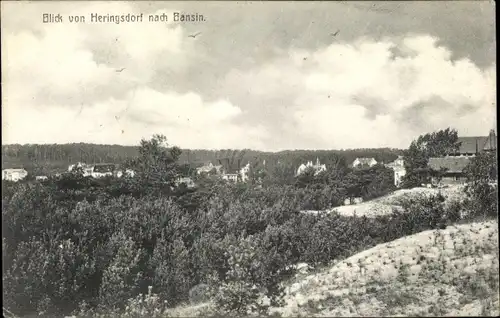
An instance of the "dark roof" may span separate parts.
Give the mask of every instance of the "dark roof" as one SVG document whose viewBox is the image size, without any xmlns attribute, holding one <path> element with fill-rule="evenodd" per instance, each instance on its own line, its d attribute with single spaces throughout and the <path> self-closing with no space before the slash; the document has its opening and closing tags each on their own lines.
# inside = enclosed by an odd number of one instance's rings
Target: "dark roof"
<svg viewBox="0 0 500 318">
<path fill-rule="evenodd" d="M 482 151 L 488 138 L 488 136 L 479 136 L 481 137 L 475 136 L 477 137 L 460 137 L 458 138 L 459 148 L 458 153 L 463 154 L 475 154 Z"/>
<path fill-rule="evenodd" d="M 222 158 L 218 159 L 218 164 L 222 165 L 223 169 L 224 170 L 226 174 L 234 174 L 238 173 L 241 167 L 241 159 L 237 158 L 231 159 L 233 158 Z"/>
<path fill-rule="evenodd" d="M 439 170 L 442 168 L 446 168 L 448 173 L 461 173 L 466 166 L 467 166 L 470 161 L 470 157 L 442 157 L 438 158 L 430 158 L 427 166 L 434 170 Z"/>
<path fill-rule="evenodd" d="M 459 149 L 459 154 L 475 154 L 482 151 L 487 150 L 496 150 L 497 144 L 497 139 L 495 134 L 491 134 L 488 136 L 462 137 L 457 138 L 460 144 Z"/>
<path fill-rule="evenodd" d="M 113 164 L 99 163 L 101 164 L 95 164 L 93 170 L 96 172 L 111 172 L 115 170 L 117 165 Z"/>
</svg>

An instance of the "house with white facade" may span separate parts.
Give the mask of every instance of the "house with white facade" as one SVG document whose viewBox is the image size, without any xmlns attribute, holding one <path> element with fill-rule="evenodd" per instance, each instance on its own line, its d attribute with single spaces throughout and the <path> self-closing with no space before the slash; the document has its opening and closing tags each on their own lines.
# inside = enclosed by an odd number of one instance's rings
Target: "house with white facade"
<svg viewBox="0 0 500 318">
<path fill-rule="evenodd" d="M 394 186 L 399 187 L 401 183 L 402 179 L 406 174 L 406 171 L 404 165 L 404 160 L 403 156 L 398 156 L 398 158 L 394 161 L 390 163 L 385 165 L 388 168 L 392 169 L 394 172 Z"/>
<path fill-rule="evenodd" d="M 185 184 L 187 188 L 194 188 L 196 185 L 194 181 L 189 177 L 180 177 L 175 181 L 176 186 L 180 186 L 181 184 Z"/>
<path fill-rule="evenodd" d="M 373 167 L 374 166 L 378 163 L 377 162 L 374 158 L 356 158 L 351 165 L 354 168 Z"/>
<path fill-rule="evenodd" d="M 2 171 L 2 180 L 4 180 L 16 182 L 22 180 L 27 177 L 28 173 L 25 169 L 5 169 L 3 170 Z"/>
<path fill-rule="evenodd" d="M 247 182 L 249 178 L 250 167 L 250 163 L 246 163 L 248 164 L 244 166 L 244 167 L 240 169 L 240 173 L 239 171 L 240 177 L 242 182 Z"/>
<path fill-rule="evenodd" d="M 99 164 L 95 164 L 93 167 L 91 175 L 94 178 L 100 178 L 112 176 L 117 172 L 115 164 L 106 163 L 103 163 Z"/>
<path fill-rule="evenodd" d="M 85 163 L 79 162 L 78 163 L 69 165 L 68 170 L 68 172 L 71 172 L 75 170 L 73 169 L 82 169 L 84 177 L 91 176 L 93 171 L 94 166 Z"/>
<path fill-rule="evenodd" d="M 208 162 L 210 163 L 204 165 L 201 167 L 196 168 L 196 172 L 198 176 L 199 175 L 205 173 L 207 174 L 213 171 L 215 171 L 216 174 L 220 174 L 222 169 L 222 165 L 213 165 L 212 162 Z"/>
<path fill-rule="evenodd" d="M 135 175 L 135 171 L 130 169 L 126 169 L 124 174 L 125 174 L 126 177 L 131 177 L 132 179 Z"/>
<path fill-rule="evenodd" d="M 312 161 L 309 161 L 305 164 L 301 164 L 297 170 L 296 174 L 297 176 L 303 173 L 308 169 L 313 169 L 314 171 L 314 175 L 316 175 L 327 170 L 325 164 L 321 164 L 318 158 L 317 159 L 315 164 L 312 163 Z"/>
<path fill-rule="evenodd" d="M 72 169 L 78 168 L 82 168 L 87 165 L 86 164 L 81 162 L 77 162 L 76 164 L 72 164 L 68 166 L 68 172 L 72 172 L 74 170 Z"/>
<path fill-rule="evenodd" d="M 221 177 L 222 179 L 227 181 L 236 182 L 238 181 L 239 174 L 237 173 L 225 173 L 221 175 Z"/>
<path fill-rule="evenodd" d="M 241 176 L 242 178 L 241 171 L 242 173 L 241 163 L 241 159 L 238 159 L 234 160 L 234 158 L 219 158 L 218 161 L 221 167 L 220 170 L 221 171 L 220 176 L 223 180 L 234 182 L 242 181 L 241 180 Z M 248 164 L 248 172 L 249 170 L 250 166 Z M 243 170 L 246 171 L 246 168 Z"/>
</svg>

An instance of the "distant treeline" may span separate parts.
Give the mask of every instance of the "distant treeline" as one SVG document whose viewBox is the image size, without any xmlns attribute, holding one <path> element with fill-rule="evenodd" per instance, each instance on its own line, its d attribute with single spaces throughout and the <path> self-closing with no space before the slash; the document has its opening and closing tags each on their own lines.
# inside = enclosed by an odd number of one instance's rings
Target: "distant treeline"
<svg viewBox="0 0 500 318">
<path fill-rule="evenodd" d="M 89 163 L 115 163 L 120 164 L 128 159 L 135 158 L 138 154 L 138 146 L 105 145 L 81 143 L 71 144 L 52 144 L 2 145 L 2 168 L 23 168 L 33 174 L 46 174 L 65 171 L 68 165 L 79 161 Z M 389 148 L 375 148 L 371 149 L 321 150 L 291 150 L 276 152 L 265 152 L 253 150 L 233 150 L 229 149 L 217 150 L 197 150 L 183 149 L 179 160 L 179 164 L 189 164 L 194 167 L 209 162 L 217 164 L 218 159 L 225 158 L 234 159 L 236 163 L 239 159 L 242 165 L 249 162 L 253 165 L 261 164 L 265 161 L 267 165 L 283 164 L 297 166 L 305 162 L 319 159 L 322 164 L 331 165 L 343 164 L 348 165 L 358 157 L 373 157 L 379 162 L 387 163 L 394 160 L 398 155 L 402 154 L 402 150 Z"/>
</svg>

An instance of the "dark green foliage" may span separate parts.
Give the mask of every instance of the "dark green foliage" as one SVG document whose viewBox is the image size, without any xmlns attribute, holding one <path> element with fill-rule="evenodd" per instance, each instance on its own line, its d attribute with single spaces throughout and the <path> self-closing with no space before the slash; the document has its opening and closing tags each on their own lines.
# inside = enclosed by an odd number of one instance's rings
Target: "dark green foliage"
<svg viewBox="0 0 500 318">
<path fill-rule="evenodd" d="M 446 224 L 448 218 L 448 214 L 444 206 L 445 199 L 441 194 L 430 196 L 423 194 L 418 197 L 402 200 L 401 204 L 403 211 L 394 210 L 391 220 L 392 223 L 398 226 L 404 226 L 404 228 L 394 229 L 400 233 L 407 233 L 412 234 L 420 232 L 427 229 L 436 229 L 440 228 L 441 224 Z M 454 215 L 449 215 L 449 217 L 454 218 Z"/>
<path fill-rule="evenodd" d="M 139 156 L 129 160 L 124 164 L 124 168 L 129 168 L 135 171 L 135 177 L 129 180 L 134 189 L 140 189 L 141 192 L 151 195 L 167 194 L 171 192 L 171 188 L 175 186 L 175 181 L 180 175 L 180 170 L 177 162 L 182 150 L 176 147 L 171 148 L 167 148 L 166 137 L 160 135 L 156 135 L 150 140 L 141 140 L 141 144 L 139 148 Z"/>
<path fill-rule="evenodd" d="M 465 190 L 467 195 L 469 212 L 475 216 L 492 217 L 498 217 L 498 165 L 496 155 L 496 153 L 486 152 L 474 157 L 466 168 L 465 171 L 468 183 Z"/>
<path fill-rule="evenodd" d="M 191 304 L 198 304 L 204 302 L 209 301 L 211 297 L 211 290 L 209 285 L 202 283 L 201 284 L 195 285 L 189 292 L 189 299 Z"/>
<path fill-rule="evenodd" d="M 392 170 L 380 165 L 376 165 L 372 167 L 365 169 L 354 170 L 350 173 L 346 175 L 346 189 L 348 197 L 354 198 L 355 197 L 361 197 L 366 200 L 382 196 L 395 190 L 395 187 L 393 181 L 393 176 L 394 172 Z"/>
<path fill-rule="evenodd" d="M 99 290 L 99 305 L 106 309 L 113 309 L 122 307 L 127 299 L 131 298 L 137 294 L 138 289 L 142 274 L 140 265 L 142 250 L 137 248 L 135 243 L 131 238 L 127 238 L 123 230 L 113 236 L 108 242 L 108 246 L 112 252 L 107 255 L 111 257 L 111 261 L 103 272 L 102 278 Z"/>
<path fill-rule="evenodd" d="M 406 174 L 402 181 L 402 186 L 408 188 L 419 186 L 423 183 L 428 183 L 430 175 L 433 172 L 426 167 L 430 157 L 440 157 L 450 153 L 456 152 L 459 148 L 458 135 L 457 131 L 449 128 L 439 131 L 422 135 L 412 142 L 407 150 L 404 151 L 405 164 Z"/>
</svg>

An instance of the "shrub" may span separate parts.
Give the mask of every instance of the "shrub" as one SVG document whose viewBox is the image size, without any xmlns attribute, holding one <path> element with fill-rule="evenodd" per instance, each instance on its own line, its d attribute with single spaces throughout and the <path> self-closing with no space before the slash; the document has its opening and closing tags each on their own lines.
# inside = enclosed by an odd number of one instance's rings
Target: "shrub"
<svg viewBox="0 0 500 318">
<path fill-rule="evenodd" d="M 427 196 L 424 193 L 416 197 L 403 198 L 400 203 L 404 211 L 394 210 L 391 223 L 395 226 L 400 226 L 398 235 L 405 236 L 429 229 L 437 229 L 447 222 L 447 215 L 445 211 L 445 198 L 440 194 Z"/>
<path fill-rule="evenodd" d="M 186 248 L 181 239 L 175 239 L 173 243 L 169 243 L 163 236 L 157 243 L 149 264 L 154 269 L 152 280 L 153 284 L 159 289 L 159 293 L 162 298 L 167 299 L 174 304 L 188 300 L 188 294 L 191 287 L 197 284 L 198 280 L 193 273 L 194 269 L 189 252 Z"/>
<path fill-rule="evenodd" d="M 262 297 L 265 293 L 266 286 L 261 272 L 262 268 L 262 254 L 259 255 L 259 249 L 258 244 L 254 237 L 250 236 L 239 240 L 238 245 L 229 245 L 226 255 L 230 267 L 225 279 L 221 283 L 215 296 L 215 303 L 218 309 L 224 314 L 229 313 L 240 315 L 255 314 L 264 315 L 268 313 L 269 305 L 262 302 Z"/>
<path fill-rule="evenodd" d="M 153 287 L 149 285 L 148 289 L 148 293 L 146 295 L 140 294 L 133 298 L 129 299 L 125 308 L 124 313 L 120 316 L 124 318 L 126 317 L 141 318 L 141 317 L 156 318 L 165 317 L 166 313 L 167 305 L 167 301 L 165 300 L 162 301 L 158 294 L 154 294 L 152 291 Z"/>
<path fill-rule="evenodd" d="M 209 285 L 207 284 L 202 283 L 202 284 L 195 285 L 189 292 L 189 299 L 191 304 L 196 304 L 204 302 L 209 301 L 211 297 L 211 289 Z"/>
<path fill-rule="evenodd" d="M 464 190 L 468 199 L 468 211 L 472 217 L 498 217 L 498 166 L 496 154 L 487 152 L 486 153 L 482 153 L 472 159 L 464 171 L 467 177 L 467 181 L 468 183 Z"/>
<path fill-rule="evenodd" d="M 139 264 L 141 257 L 142 251 L 136 248 L 136 245 L 132 239 L 125 236 L 123 232 L 121 232 L 111 238 L 109 244 L 113 247 L 119 246 L 110 264 L 106 269 L 103 274 L 102 280 L 99 291 L 99 304 L 105 308 L 114 309 L 121 309 L 124 305 L 124 301 L 136 294 L 142 274 Z"/>
<path fill-rule="evenodd" d="M 81 303 L 78 309 L 73 312 L 73 317 L 84 317 L 107 318 L 118 317 L 123 318 L 127 318 L 131 317 L 136 318 L 158 318 L 167 316 L 167 301 L 162 299 L 156 294 L 152 292 L 152 286 L 148 286 L 148 292 L 145 296 L 141 293 L 134 297 L 127 300 L 124 309 L 110 308 L 102 308 L 98 310 L 90 306 L 85 302 Z"/>
</svg>

